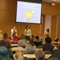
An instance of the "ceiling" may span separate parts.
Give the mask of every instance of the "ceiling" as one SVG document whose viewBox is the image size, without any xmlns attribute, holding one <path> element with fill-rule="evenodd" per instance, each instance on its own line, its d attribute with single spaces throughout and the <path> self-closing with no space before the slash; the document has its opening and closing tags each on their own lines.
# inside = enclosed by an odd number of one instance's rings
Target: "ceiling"
<svg viewBox="0 0 60 60">
<path fill-rule="evenodd" d="M 49 3 L 53 2 L 58 3 L 60 4 L 60 0 L 43 0 L 43 2 L 51 2 Z"/>
</svg>

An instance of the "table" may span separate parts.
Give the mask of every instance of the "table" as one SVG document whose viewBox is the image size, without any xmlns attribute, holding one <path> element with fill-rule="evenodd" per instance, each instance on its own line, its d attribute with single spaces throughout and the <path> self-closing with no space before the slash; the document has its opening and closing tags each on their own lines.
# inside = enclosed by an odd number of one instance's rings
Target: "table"
<svg viewBox="0 0 60 60">
<path fill-rule="evenodd" d="M 13 46 L 12 51 L 24 51 L 25 49 L 26 48 L 18 47 L 14 47 Z M 44 48 L 38 48 L 35 50 L 42 50 Z"/>
<path fill-rule="evenodd" d="M 12 51 L 24 51 L 25 49 L 26 48 L 18 47 L 14 47 L 13 46 Z"/>
<path fill-rule="evenodd" d="M 11 46 L 18 46 L 18 44 L 11 44 Z"/>
<path fill-rule="evenodd" d="M 55 44 L 57 44 L 55 43 L 60 44 L 60 42 L 51 42 Z"/>
<path fill-rule="evenodd" d="M 37 58 L 35 56 L 35 54 L 23 54 L 25 58 L 26 57 L 29 59 Z M 45 54 L 45 59 L 48 59 L 51 55 L 52 54 Z M 15 55 L 16 54 L 12 55 L 15 56 Z"/>
<path fill-rule="evenodd" d="M 35 55 L 36 54 L 24 54 L 24 57 L 31 58 L 36 58 Z M 50 54 L 46 54 L 45 57 L 45 59 L 47 59 L 52 55 Z"/>
</svg>

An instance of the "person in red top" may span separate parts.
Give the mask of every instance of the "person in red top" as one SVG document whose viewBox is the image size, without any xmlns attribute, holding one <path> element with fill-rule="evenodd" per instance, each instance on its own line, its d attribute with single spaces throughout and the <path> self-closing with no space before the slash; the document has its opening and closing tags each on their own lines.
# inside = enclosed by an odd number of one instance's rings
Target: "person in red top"
<svg viewBox="0 0 60 60">
<path fill-rule="evenodd" d="M 5 33 L 3 35 L 3 40 L 8 41 L 11 45 L 11 42 L 9 38 L 8 39 L 8 35 L 9 34 Z"/>
</svg>

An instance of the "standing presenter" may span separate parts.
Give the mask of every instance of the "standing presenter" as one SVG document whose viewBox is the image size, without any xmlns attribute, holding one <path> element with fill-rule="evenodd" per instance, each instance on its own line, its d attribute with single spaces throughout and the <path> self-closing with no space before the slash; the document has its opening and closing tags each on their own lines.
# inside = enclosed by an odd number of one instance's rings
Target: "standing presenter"
<svg viewBox="0 0 60 60">
<path fill-rule="evenodd" d="M 11 28 L 11 37 L 16 36 L 17 36 L 17 31 L 15 26 L 14 25 L 12 30 Z"/>
<path fill-rule="evenodd" d="M 31 36 L 31 29 L 30 31 L 29 26 L 26 26 L 24 33 L 26 39 L 29 40 Z"/>
</svg>

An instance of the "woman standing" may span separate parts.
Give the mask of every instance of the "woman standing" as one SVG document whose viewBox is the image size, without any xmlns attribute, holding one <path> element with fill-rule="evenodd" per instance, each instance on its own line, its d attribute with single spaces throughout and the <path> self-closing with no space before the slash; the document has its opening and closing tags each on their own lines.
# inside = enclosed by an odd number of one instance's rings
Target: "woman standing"
<svg viewBox="0 0 60 60">
<path fill-rule="evenodd" d="M 49 37 L 49 28 L 47 28 L 45 32 L 45 36 L 48 37 Z"/>
<path fill-rule="evenodd" d="M 30 31 L 29 26 L 26 26 L 26 28 L 24 32 L 25 37 L 28 41 L 30 39 L 31 35 L 31 29 Z"/>
<path fill-rule="evenodd" d="M 11 28 L 11 36 L 14 37 L 12 36 L 17 36 L 17 31 L 15 26 L 14 25 L 12 30 Z"/>
</svg>

